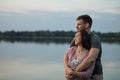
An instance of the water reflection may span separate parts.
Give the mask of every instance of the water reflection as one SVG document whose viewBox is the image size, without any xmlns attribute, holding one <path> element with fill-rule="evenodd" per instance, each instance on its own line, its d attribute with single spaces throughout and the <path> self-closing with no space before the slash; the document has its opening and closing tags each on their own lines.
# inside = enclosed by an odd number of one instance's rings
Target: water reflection
<svg viewBox="0 0 120 80">
<path fill-rule="evenodd" d="M 17 42 L 13 44 L 11 43 L 1 42 L 0 45 L 0 76 L 0 80 L 2 79 L 7 80 L 40 80 L 65 80 L 64 75 L 63 60 L 63 56 L 68 46 L 67 44 L 61 44 L 57 45 L 52 43 L 50 45 L 44 44 L 43 44 L 25 43 L 17 43 Z"/>
<path fill-rule="evenodd" d="M 16 80 L 14 79 L 19 80 L 64 80 L 63 74 L 64 70 L 63 72 L 63 67 L 62 65 L 64 64 L 56 63 L 46 63 L 42 64 L 38 63 L 25 63 L 27 62 L 16 60 L 18 61 L 0 61 L 0 65 L 2 65 L 0 68 L 0 78 L 6 80 Z M 58 75 L 55 75 L 56 74 Z"/>
<path fill-rule="evenodd" d="M 0 38 L 0 41 L 4 41 L 13 43 L 18 42 L 26 43 L 30 42 L 31 44 L 31 42 L 36 43 L 40 43 L 41 44 L 42 43 L 47 44 L 51 43 L 60 44 L 70 43 L 72 39 L 72 37 L 56 38 L 49 37 L 41 38 L 31 38 L 27 37 L 29 38 L 3 38 L 5 39 Z"/>
<path fill-rule="evenodd" d="M 102 57 L 103 69 L 104 76 L 104 80 L 119 80 L 120 78 L 119 73 L 120 75 L 120 58 L 119 55 L 120 57 L 119 51 L 120 53 L 120 48 L 119 50 L 120 46 L 120 45 L 115 43 L 114 45 L 114 43 L 110 44 L 106 43 L 102 43 L 102 47 L 103 51 Z"/>
<path fill-rule="evenodd" d="M 29 42 L 29 40 L 25 42 L 19 41 L 21 42 L 14 41 L 14 44 L 10 42 L 2 41 L 0 43 L 0 80 L 65 80 L 64 76 L 63 57 L 65 53 L 65 52 L 69 46 L 69 44 L 70 42 L 65 43 L 63 39 L 63 43 L 58 41 L 57 43 L 53 41 L 52 43 L 50 40 L 47 44 L 43 39 L 43 42 L 38 41 L 38 42 L 35 41 Z M 119 80 L 120 78 L 119 76 L 120 72 L 120 53 L 119 55 L 120 50 L 120 46 L 118 43 L 114 43 L 110 44 L 111 43 L 102 42 L 103 52 L 102 56 L 102 60 L 104 72 L 104 80 Z M 55 41 L 57 41 L 56 39 Z M 48 44 L 49 42 L 49 46 Z"/>
<path fill-rule="evenodd" d="M 51 43 L 60 44 L 70 43 L 72 41 L 73 37 L 59 37 L 61 38 L 57 37 L 52 38 L 54 37 L 49 37 L 35 38 L 31 37 L 28 37 L 24 38 L 2 38 L 4 39 L 0 38 L 0 41 L 4 41 L 13 43 L 17 42 L 28 43 L 28 42 L 33 43 L 31 42 L 36 43 L 41 43 L 39 44 L 43 43 L 47 44 Z M 110 44 L 115 43 L 120 44 L 120 39 L 104 38 L 102 38 L 102 42 L 109 43 Z"/>
</svg>

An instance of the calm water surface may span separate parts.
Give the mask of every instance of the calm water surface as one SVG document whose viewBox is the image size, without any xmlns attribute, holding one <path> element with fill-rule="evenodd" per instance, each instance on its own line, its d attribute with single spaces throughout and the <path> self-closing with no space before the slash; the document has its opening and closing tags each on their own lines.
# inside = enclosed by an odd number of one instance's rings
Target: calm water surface
<svg viewBox="0 0 120 80">
<path fill-rule="evenodd" d="M 13 43 L 1 41 L 0 44 L 0 80 L 65 80 L 64 75 L 63 57 L 66 51 L 69 46 L 69 44 L 67 43 L 62 44 L 62 43 L 57 44 L 55 43 L 37 43 L 31 42 L 33 43 L 27 42 L 17 42 Z M 102 43 L 103 52 L 102 56 L 102 60 L 104 75 L 104 80 L 120 80 L 120 44 L 115 43 L 109 44 L 111 43 Z"/>
</svg>

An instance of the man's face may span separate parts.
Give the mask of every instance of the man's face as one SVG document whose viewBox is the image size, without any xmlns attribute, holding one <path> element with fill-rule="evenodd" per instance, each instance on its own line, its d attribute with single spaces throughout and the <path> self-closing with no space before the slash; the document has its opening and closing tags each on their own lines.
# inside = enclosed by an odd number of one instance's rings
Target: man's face
<svg viewBox="0 0 120 80">
<path fill-rule="evenodd" d="M 77 31 L 79 31 L 85 29 L 85 24 L 82 19 L 78 20 L 76 22 L 76 27 Z"/>
</svg>

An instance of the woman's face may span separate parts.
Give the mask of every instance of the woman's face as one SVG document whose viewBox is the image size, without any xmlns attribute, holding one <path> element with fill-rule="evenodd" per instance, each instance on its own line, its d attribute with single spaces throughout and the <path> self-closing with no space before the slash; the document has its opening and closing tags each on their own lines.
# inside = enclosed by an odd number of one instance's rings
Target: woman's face
<svg viewBox="0 0 120 80">
<path fill-rule="evenodd" d="M 75 35 L 74 41 L 75 39 L 75 45 L 79 45 L 81 42 L 81 32 L 77 32 Z"/>
</svg>

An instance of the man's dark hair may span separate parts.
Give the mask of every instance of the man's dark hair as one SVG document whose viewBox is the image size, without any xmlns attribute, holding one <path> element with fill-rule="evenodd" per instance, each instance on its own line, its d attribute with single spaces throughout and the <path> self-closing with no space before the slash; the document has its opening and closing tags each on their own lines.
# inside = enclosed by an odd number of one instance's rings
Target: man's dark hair
<svg viewBox="0 0 120 80">
<path fill-rule="evenodd" d="M 88 15 L 81 15 L 79 16 L 78 16 L 76 20 L 78 20 L 82 19 L 84 22 L 85 23 L 89 23 L 89 27 L 91 28 L 92 24 L 92 18 Z"/>
</svg>

